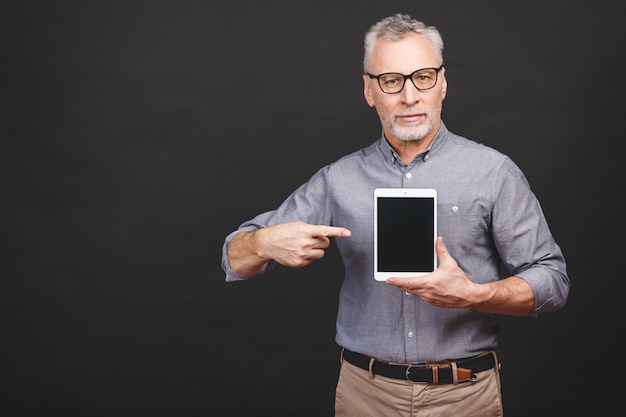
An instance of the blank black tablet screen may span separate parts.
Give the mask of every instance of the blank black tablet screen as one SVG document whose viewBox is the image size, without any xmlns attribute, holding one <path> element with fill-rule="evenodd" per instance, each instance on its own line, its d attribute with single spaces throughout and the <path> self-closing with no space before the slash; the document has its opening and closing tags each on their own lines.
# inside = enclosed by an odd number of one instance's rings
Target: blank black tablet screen
<svg viewBox="0 0 626 417">
<path fill-rule="evenodd" d="M 377 211 L 378 221 L 378 271 L 383 272 L 431 272 L 434 268 L 434 257 L 433 253 L 434 243 L 434 199 L 429 197 L 378 197 L 378 207 Z"/>
</svg>

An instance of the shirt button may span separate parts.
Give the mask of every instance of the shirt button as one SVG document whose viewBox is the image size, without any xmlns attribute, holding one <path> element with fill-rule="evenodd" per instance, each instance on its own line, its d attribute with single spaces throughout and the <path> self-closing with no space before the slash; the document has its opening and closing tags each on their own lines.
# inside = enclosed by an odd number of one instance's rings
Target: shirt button
<svg viewBox="0 0 626 417">
<path fill-rule="evenodd" d="M 408 178 L 412 178 L 412 174 L 409 172 L 410 173 L 406 173 L 406 177 Z"/>
<path fill-rule="evenodd" d="M 459 210 L 457 206 L 452 206 L 452 208 L 451 208 L 453 212 L 457 212 Z"/>
<path fill-rule="evenodd" d="M 405 292 L 405 296 L 406 295 L 408 296 L 412 294 L 408 292 Z"/>
<path fill-rule="evenodd" d="M 409 331 L 407 334 L 407 335 L 409 338 L 413 338 L 414 334 L 412 331 Z"/>
</svg>

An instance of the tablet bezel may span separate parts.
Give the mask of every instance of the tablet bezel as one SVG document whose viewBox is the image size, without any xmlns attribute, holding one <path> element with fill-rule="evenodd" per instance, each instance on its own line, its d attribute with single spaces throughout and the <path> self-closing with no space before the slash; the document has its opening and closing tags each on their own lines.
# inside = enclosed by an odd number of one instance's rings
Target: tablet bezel
<svg viewBox="0 0 626 417">
<path fill-rule="evenodd" d="M 388 278 L 393 277 L 414 277 L 426 275 L 433 272 L 437 266 L 437 259 L 435 245 L 437 234 L 437 193 L 436 189 L 430 188 L 376 188 L 374 191 L 374 278 L 378 281 L 384 281 Z M 433 207 L 432 232 L 432 269 L 423 271 L 378 271 L 378 260 L 379 262 L 378 249 L 379 245 L 378 238 L 379 231 L 378 218 L 378 213 L 379 209 L 378 205 L 380 197 L 423 198 L 427 198 L 432 200 Z"/>
</svg>

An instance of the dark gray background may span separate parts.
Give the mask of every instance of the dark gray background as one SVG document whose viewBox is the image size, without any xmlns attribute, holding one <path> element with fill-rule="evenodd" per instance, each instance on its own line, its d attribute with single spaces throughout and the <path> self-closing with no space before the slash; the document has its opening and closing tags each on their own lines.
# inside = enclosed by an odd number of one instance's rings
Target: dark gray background
<svg viewBox="0 0 626 417">
<path fill-rule="evenodd" d="M 379 119 L 362 98 L 362 35 L 373 22 L 394 12 L 406 12 L 439 28 L 444 36 L 448 89 L 443 118 L 451 130 L 506 152 L 524 170 L 567 257 L 572 286 L 570 301 L 563 311 L 537 319 L 507 318 L 500 346 L 504 403 L 508 417 L 561 415 L 566 409 L 589 415 L 619 409 L 611 388 L 624 388 L 621 337 L 623 333 L 624 133 L 624 2 L 618 1 L 332 1 L 86 1 L 23 1 L 2 7 L 2 143 L 0 167 L 2 177 L 1 402 L 2 415 L 153 416 L 331 416 L 339 353 L 333 339 L 341 263 L 332 247 L 325 259 L 301 270 L 278 269 L 272 276 L 226 285 L 220 265 L 222 239 L 243 221 L 273 207 L 322 166 L 379 138 Z"/>
</svg>

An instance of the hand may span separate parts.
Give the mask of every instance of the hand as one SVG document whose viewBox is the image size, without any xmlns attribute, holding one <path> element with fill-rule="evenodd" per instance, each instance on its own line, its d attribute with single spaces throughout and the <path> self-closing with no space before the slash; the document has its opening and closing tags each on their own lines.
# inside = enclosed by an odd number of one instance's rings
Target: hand
<svg viewBox="0 0 626 417">
<path fill-rule="evenodd" d="M 468 279 L 463 271 L 449 253 L 443 241 L 443 237 L 438 237 L 436 241 L 436 250 L 439 261 L 439 267 L 431 273 L 425 276 L 408 278 L 390 278 L 385 281 L 388 284 L 396 286 L 402 290 L 420 297 L 427 303 L 433 305 L 450 308 L 463 308 L 471 305 L 479 285 Z"/>
<path fill-rule="evenodd" d="M 283 265 L 296 268 L 303 267 L 324 256 L 325 250 L 330 244 L 330 237 L 351 237 L 351 231 L 345 228 L 322 225 L 313 225 L 302 222 L 291 222 L 264 228 L 257 230 L 255 237 L 259 243 L 258 247 L 261 256 L 275 261 Z"/>
</svg>

